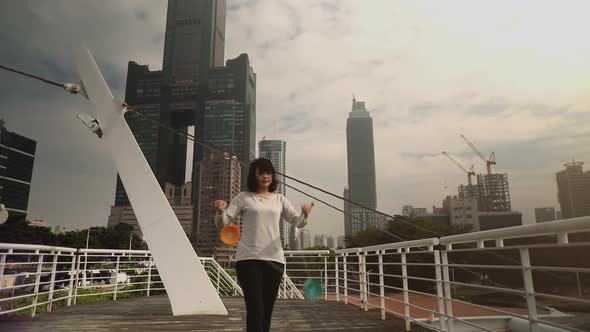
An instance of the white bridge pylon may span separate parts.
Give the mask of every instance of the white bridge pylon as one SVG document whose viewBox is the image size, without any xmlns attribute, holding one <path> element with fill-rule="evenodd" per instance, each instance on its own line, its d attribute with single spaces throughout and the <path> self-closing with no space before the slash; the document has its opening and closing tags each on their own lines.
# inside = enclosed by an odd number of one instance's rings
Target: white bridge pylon
<svg viewBox="0 0 590 332">
<path fill-rule="evenodd" d="M 145 240 L 148 244 L 169 298 L 174 315 L 212 314 L 227 315 L 227 311 L 190 243 L 124 118 L 126 108 L 114 99 L 111 92 L 89 50 L 82 50 L 77 56 L 78 70 L 88 99 L 95 107 L 95 116 L 99 123 L 102 131 L 102 141 L 109 146 L 112 158 L 127 193 Z"/>
</svg>

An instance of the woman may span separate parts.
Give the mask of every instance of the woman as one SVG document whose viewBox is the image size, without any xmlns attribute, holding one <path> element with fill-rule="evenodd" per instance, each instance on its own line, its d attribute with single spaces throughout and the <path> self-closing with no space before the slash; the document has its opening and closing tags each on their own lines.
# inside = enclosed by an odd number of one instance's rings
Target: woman
<svg viewBox="0 0 590 332">
<path fill-rule="evenodd" d="M 284 272 L 285 262 L 280 235 L 280 220 L 284 219 L 293 225 L 300 228 L 307 224 L 307 218 L 314 204 L 303 205 L 301 213 L 298 213 L 284 196 L 275 192 L 278 183 L 272 162 L 268 159 L 258 158 L 251 162 L 247 182 L 249 192 L 242 192 L 233 198 L 228 207 L 226 202 L 221 200 L 214 201 L 214 205 L 217 210 L 216 222 L 219 228 L 224 226 L 240 217 L 242 222 L 242 234 L 235 257 L 237 277 L 244 293 L 247 315 L 247 332 L 255 332 L 270 331 L 271 318 L 274 304 L 278 293 L 280 283 Z"/>
</svg>

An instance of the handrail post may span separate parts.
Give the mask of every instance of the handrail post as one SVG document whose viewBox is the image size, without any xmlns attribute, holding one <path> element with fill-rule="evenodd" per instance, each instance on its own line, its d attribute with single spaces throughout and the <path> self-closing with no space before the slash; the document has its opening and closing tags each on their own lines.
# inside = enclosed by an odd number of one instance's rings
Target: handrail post
<svg viewBox="0 0 590 332">
<path fill-rule="evenodd" d="M 3 284 L 3 280 L 4 272 L 6 261 L 6 257 L 8 253 L 0 253 L 0 288 L 1 288 Z M 12 250 L 9 251 L 9 252 L 10 253 Z"/>
<path fill-rule="evenodd" d="M 72 304 L 76 305 L 77 301 L 78 286 L 80 270 L 80 261 L 82 256 L 80 253 L 79 248 L 76 255 L 76 264 L 75 275 L 74 294 L 74 303 Z"/>
<path fill-rule="evenodd" d="M 446 312 L 447 324 L 448 330 L 452 332 L 455 330 L 454 325 L 453 306 L 452 295 L 452 287 L 450 282 L 449 263 L 447 249 L 440 250 L 442 262 L 443 277 L 445 297 Z"/>
<path fill-rule="evenodd" d="M 403 288 L 404 309 L 405 325 L 406 331 L 410 331 L 410 317 L 409 292 L 407 267 L 407 263 L 406 252 L 407 248 L 399 248 L 398 251 L 401 255 L 402 278 Z"/>
<path fill-rule="evenodd" d="M 347 259 L 348 253 L 344 253 L 343 256 L 343 267 L 344 287 L 344 300 L 345 304 L 348 304 L 348 283 L 347 276 L 348 278 L 347 267 Z"/>
<path fill-rule="evenodd" d="M 328 271 L 327 260 L 327 256 L 324 256 L 324 289 L 325 301 L 329 300 L 328 299 Z"/>
<path fill-rule="evenodd" d="M 39 287 L 42 269 L 44 255 L 39 253 L 39 249 L 34 252 L 39 255 L 37 265 L 36 276 L 35 280 L 34 293 L 35 295 L 33 299 L 31 317 L 35 317 L 36 313 L 38 299 Z"/>
<path fill-rule="evenodd" d="M 364 267 L 363 261 L 363 257 L 362 252 L 358 252 L 358 278 L 359 292 L 360 306 L 363 310 L 365 306 L 364 291 L 364 280 L 363 265 Z"/>
<path fill-rule="evenodd" d="M 335 275 L 336 301 L 338 302 L 340 301 L 339 284 L 339 267 L 338 269 L 339 257 L 336 253 L 335 255 Z"/>
<path fill-rule="evenodd" d="M 447 331 L 446 318 L 445 311 L 444 294 L 443 290 L 444 284 L 442 281 L 441 268 L 441 259 L 439 250 L 434 250 L 434 246 L 430 246 L 429 251 L 433 254 L 434 260 L 435 266 L 434 264 L 435 270 L 436 284 L 437 298 L 439 314 L 439 323 L 441 331 Z"/>
<path fill-rule="evenodd" d="M 148 264 L 148 272 L 147 287 L 147 291 L 146 296 L 148 296 L 149 298 L 151 291 L 151 277 L 153 264 L 153 260 L 151 255 L 150 253 Z"/>
<path fill-rule="evenodd" d="M 531 332 L 540 332 L 539 325 L 537 319 L 537 315 L 536 300 L 534 292 L 534 286 L 533 282 L 529 248 L 519 248 L 524 285 L 525 295 L 527 304 L 529 325 Z"/>
<path fill-rule="evenodd" d="M 383 254 L 384 250 L 378 250 L 378 254 L 379 274 L 380 296 L 381 318 L 383 320 L 387 319 L 386 318 L 385 304 L 384 283 L 384 279 L 383 258 Z"/>
<path fill-rule="evenodd" d="M 50 286 L 48 297 L 47 310 L 47 312 L 51 312 L 52 308 L 53 297 L 55 281 L 57 265 L 58 258 L 60 251 L 51 253 L 54 255 L 52 265 L 52 269 L 49 286 Z"/>
<path fill-rule="evenodd" d="M 216 269 L 216 275 L 217 273 L 216 280 L 216 284 L 218 295 L 220 292 L 220 272 L 221 266 L 217 266 Z"/>
<path fill-rule="evenodd" d="M 120 264 L 120 255 L 117 255 L 116 260 L 116 265 L 114 283 L 115 281 L 113 297 L 113 301 L 116 301 L 117 299 L 118 283 L 118 279 Z"/>
</svg>

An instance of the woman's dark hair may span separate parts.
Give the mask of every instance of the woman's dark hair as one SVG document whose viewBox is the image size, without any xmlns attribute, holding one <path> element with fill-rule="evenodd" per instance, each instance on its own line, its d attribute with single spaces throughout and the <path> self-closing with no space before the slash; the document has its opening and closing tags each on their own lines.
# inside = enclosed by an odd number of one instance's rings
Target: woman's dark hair
<svg viewBox="0 0 590 332">
<path fill-rule="evenodd" d="M 276 176 L 276 172 L 272 163 L 269 159 L 265 158 L 257 158 L 252 161 L 249 168 L 249 172 L 247 180 L 247 187 L 250 192 L 257 192 L 258 188 L 258 181 L 256 177 L 256 169 L 261 173 L 272 173 L 272 180 L 268 190 L 273 193 L 276 190 L 278 183 Z"/>
</svg>

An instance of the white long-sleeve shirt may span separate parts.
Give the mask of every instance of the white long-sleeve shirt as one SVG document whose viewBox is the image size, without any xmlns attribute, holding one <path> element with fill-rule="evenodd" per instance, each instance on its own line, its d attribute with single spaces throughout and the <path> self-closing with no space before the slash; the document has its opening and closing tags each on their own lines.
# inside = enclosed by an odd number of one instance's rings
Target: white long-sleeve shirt
<svg viewBox="0 0 590 332">
<path fill-rule="evenodd" d="M 234 261 L 252 259 L 276 261 L 284 264 L 285 260 L 280 237 L 280 223 L 281 217 L 296 227 L 301 228 L 307 224 L 307 216 L 302 212 L 298 212 L 283 195 L 278 193 L 268 196 L 263 196 L 253 192 L 241 192 L 233 198 L 228 206 L 222 214 L 216 216 L 216 222 L 219 229 L 241 216 L 242 226 L 241 236 Z"/>
</svg>

